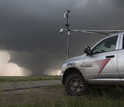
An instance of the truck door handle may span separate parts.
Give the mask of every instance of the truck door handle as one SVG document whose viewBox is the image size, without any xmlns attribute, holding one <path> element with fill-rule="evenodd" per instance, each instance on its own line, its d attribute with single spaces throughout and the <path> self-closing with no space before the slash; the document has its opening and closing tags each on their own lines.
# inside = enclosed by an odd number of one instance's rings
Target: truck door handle
<svg viewBox="0 0 124 107">
<path fill-rule="evenodd" d="M 106 56 L 106 58 L 114 58 L 116 56 L 113 55 L 109 55 L 111 56 Z"/>
</svg>

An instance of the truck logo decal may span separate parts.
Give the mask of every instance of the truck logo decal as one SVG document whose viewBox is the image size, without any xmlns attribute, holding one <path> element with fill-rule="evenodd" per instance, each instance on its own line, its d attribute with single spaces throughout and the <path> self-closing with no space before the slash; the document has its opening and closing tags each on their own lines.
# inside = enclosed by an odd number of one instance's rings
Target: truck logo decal
<svg viewBox="0 0 124 107">
<path fill-rule="evenodd" d="M 85 67 L 92 67 L 92 64 L 85 64 Z"/>
<path fill-rule="evenodd" d="M 111 58 L 107 59 L 98 60 L 97 62 L 98 66 L 99 64 L 100 70 L 97 76 L 99 76 L 102 71 L 107 64 L 110 60 Z"/>
<path fill-rule="evenodd" d="M 71 62 L 73 63 L 67 63 L 67 66 L 71 66 L 75 65 L 75 62 Z"/>
<path fill-rule="evenodd" d="M 92 67 L 92 64 L 88 64 L 82 65 L 82 63 L 80 67 Z"/>
</svg>

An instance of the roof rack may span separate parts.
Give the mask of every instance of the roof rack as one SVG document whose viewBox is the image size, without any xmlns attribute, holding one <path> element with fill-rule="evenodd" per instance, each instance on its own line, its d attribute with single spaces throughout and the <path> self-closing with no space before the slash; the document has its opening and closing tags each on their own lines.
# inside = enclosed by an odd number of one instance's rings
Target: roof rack
<svg viewBox="0 0 124 107">
<path fill-rule="evenodd" d="M 100 34 L 107 35 L 111 35 L 112 34 L 124 32 L 124 30 L 82 30 L 70 29 L 70 31 L 76 32 L 89 33 Z"/>
</svg>

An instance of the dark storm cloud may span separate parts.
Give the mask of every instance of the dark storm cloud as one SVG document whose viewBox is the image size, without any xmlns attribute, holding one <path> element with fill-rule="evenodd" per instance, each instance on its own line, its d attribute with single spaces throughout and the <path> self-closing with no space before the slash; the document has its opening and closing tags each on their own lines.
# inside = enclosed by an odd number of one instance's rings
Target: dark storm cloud
<svg viewBox="0 0 124 107">
<path fill-rule="evenodd" d="M 119 7 L 117 8 L 124 8 L 124 1 L 122 0 L 113 0 L 113 3 L 117 6 Z"/>
<path fill-rule="evenodd" d="M 30 70 L 35 74 L 44 74 L 40 73 L 48 69 L 60 69 L 61 64 L 66 58 L 66 38 L 65 33 L 60 35 L 58 31 L 62 28 L 65 28 L 64 23 L 65 25 L 65 20 L 63 17 L 63 13 L 68 9 L 72 10 L 69 18 L 70 28 L 81 29 L 124 29 L 123 18 L 123 4 L 124 6 L 123 0 L 115 0 L 111 1 L 105 0 L 66 0 L 68 1 L 62 0 L 0 0 L 0 49 L 7 49 L 11 57 L 10 62 L 18 64 L 18 66 L 26 68 Z M 78 33 L 72 33 L 72 36 L 69 37 L 70 46 L 70 50 L 71 56 L 74 56 L 83 54 L 83 49 L 88 45 L 92 46 L 94 43 L 104 36 L 84 34 Z"/>
</svg>

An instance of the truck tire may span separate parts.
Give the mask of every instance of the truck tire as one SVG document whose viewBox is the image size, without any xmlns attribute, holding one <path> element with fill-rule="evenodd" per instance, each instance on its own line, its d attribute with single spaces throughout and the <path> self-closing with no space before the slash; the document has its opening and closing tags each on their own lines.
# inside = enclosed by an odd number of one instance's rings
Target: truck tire
<svg viewBox="0 0 124 107">
<path fill-rule="evenodd" d="M 65 81 L 65 88 L 67 92 L 71 95 L 79 96 L 83 94 L 87 91 L 88 86 L 83 77 L 79 74 L 72 74 L 68 76 Z"/>
</svg>

